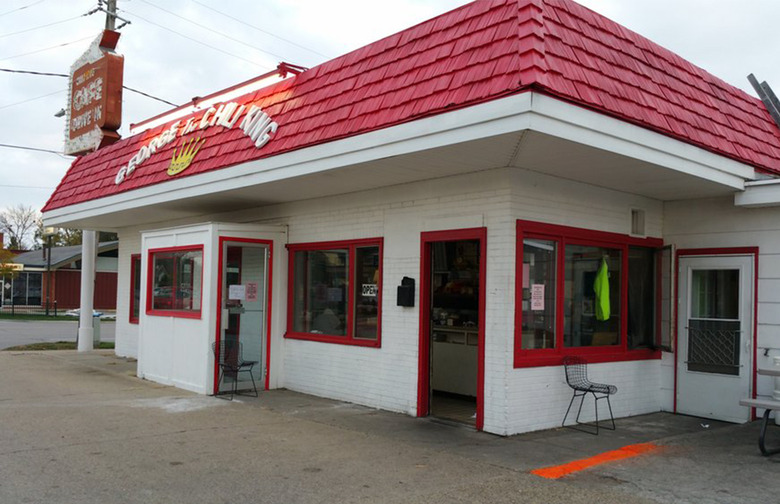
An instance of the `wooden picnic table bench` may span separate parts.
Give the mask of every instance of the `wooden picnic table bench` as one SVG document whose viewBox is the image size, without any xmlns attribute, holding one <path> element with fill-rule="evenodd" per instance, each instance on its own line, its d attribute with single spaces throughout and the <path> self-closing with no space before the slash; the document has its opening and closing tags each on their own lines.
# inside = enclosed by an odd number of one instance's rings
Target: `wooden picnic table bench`
<svg viewBox="0 0 780 504">
<path fill-rule="evenodd" d="M 763 419 L 758 442 L 761 453 L 765 456 L 780 453 L 780 447 L 774 448 L 767 448 L 765 443 L 766 439 L 766 433 L 769 422 L 769 415 L 772 410 L 777 411 L 780 415 L 780 401 L 769 398 L 762 398 L 758 399 L 740 399 L 740 405 L 755 408 L 764 408 L 764 412 Z M 758 369 L 758 374 L 777 377 L 780 376 L 780 367 L 773 369 Z"/>
</svg>

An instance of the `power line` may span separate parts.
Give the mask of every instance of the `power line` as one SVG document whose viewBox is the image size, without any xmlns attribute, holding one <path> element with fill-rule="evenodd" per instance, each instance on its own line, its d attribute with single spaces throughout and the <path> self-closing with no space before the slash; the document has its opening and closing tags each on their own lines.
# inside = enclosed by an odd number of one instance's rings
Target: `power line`
<svg viewBox="0 0 780 504">
<path fill-rule="evenodd" d="M 33 6 L 41 3 L 46 0 L 39 0 L 37 1 L 32 3 L 18 8 L 14 9 L 1 13 L 0 12 L 0 17 L 4 16 L 8 14 L 26 9 Z"/>
<path fill-rule="evenodd" d="M 160 10 L 194 25 L 201 28 L 248 47 L 272 56 L 281 60 L 285 60 L 286 58 L 282 56 L 249 44 L 241 40 L 213 29 L 207 26 L 179 15 L 171 11 L 153 4 L 145 0 L 138 0 L 143 3 Z"/>
<path fill-rule="evenodd" d="M 13 188 L 34 189 L 47 190 L 51 190 L 55 188 L 54 186 L 38 186 L 20 185 L 16 185 L 0 184 L 0 187 L 7 188 Z"/>
<path fill-rule="evenodd" d="M 11 36 L 29 32 L 67 22 L 77 19 L 86 15 L 86 14 L 77 16 L 54 22 L 23 30 L 15 32 L 0 35 L 0 38 L 3 38 Z"/>
<path fill-rule="evenodd" d="M 12 59 L 25 56 L 42 52 L 70 45 L 90 39 L 94 39 L 94 34 L 89 36 L 72 41 L 52 46 L 37 50 L 6 57 L 0 58 L 0 62 L 1 61 Z"/>
<path fill-rule="evenodd" d="M 165 103 L 174 107 L 178 107 L 178 105 L 169 101 L 159 98 L 141 91 L 131 88 L 128 86 L 123 86 L 123 88 L 136 93 L 155 100 Z"/>
<path fill-rule="evenodd" d="M 0 106 L 0 110 L 14 106 L 26 103 L 51 96 L 57 94 L 62 93 L 67 91 L 67 89 L 64 89 L 57 91 L 36 97 L 28 99 L 22 101 Z"/>
<path fill-rule="evenodd" d="M 152 25 L 153 25 L 196 43 L 200 44 L 222 53 L 249 63 L 263 69 L 270 70 L 270 67 L 258 64 L 257 62 L 250 60 L 213 46 L 173 30 L 167 27 L 144 18 L 125 9 L 121 9 L 125 12 Z"/>
<path fill-rule="evenodd" d="M 20 70 L 4 68 L 0 68 L 0 72 L 35 75 L 40 76 L 69 77 L 69 75 L 65 74 Z M 136 89 L 123 85 L 123 88 L 127 90 L 144 96 L 167 104 L 172 106 L 177 107 L 178 105 L 169 101 L 154 96 Z"/>
<path fill-rule="evenodd" d="M 0 147 L 7 148 L 17 149 L 21 150 L 36 151 L 50 153 L 60 155 L 64 154 L 61 152 L 48 149 L 44 149 L 32 147 L 15 145 L 9 144 L 0 143 Z M 12 186 L 5 186 L 8 187 L 14 187 Z"/>
<path fill-rule="evenodd" d="M 33 75 L 45 76 L 68 77 L 70 76 L 63 74 L 55 73 L 39 72 L 35 71 L 17 70 L 4 68 L 0 68 L 0 71 L 10 73 L 28 74 Z"/>
<path fill-rule="evenodd" d="M 216 13 L 233 20 L 239 23 L 261 32 L 275 38 L 323 57 L 328 59 L 331 57 L 315 50 L 304 46 L 292 41 L 279 36 L 273 33 L 248 23 L 240 19 L 213 8 L 197 0 L 191 0 L 195 3 Z"/>
</svg>

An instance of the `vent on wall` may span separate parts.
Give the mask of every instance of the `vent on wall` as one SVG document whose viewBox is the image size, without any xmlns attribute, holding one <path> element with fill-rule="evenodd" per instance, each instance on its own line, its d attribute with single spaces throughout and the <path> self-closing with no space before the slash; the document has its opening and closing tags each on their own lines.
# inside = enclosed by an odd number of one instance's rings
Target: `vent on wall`
<svg viewBox="0 0 780 504">
<path fill-rule="evenodd" d="M 630 234 L 636 236 L 646 236 L 645 223 L 645 211 L 641 209 L 631 209 L 631 229 Z"/>
</svg>

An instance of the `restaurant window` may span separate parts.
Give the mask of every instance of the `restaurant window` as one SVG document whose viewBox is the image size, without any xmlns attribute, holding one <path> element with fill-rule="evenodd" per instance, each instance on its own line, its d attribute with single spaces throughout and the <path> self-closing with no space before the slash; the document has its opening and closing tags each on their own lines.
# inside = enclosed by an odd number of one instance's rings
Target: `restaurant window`
<svg viewBox="0 0 780 504">
<path fill-rule="evenodd" d="M 619 249 L 595 246 L 567 244 L 565 248 L 565 258 L 564 329 L 564 347 L 588 347 L 618 345 L 619 339 L 621 316 L 621 281 L 622 251 Z"/>
<path fill-rule="evenodd" d="M 627 335 L 629 349 L 652 348 L 660 339 L 660 328 L 657 322 L 660 317 L 658 302 L 659 298 L 657 294 L 660 287 L 656 281 L 658 275 L 657 266 L 657 260 L 658 254 L 656 250 L 640 247 L 629 247 L 628 274 L 628 290 Z"/>
<path fill-rule="evenodd" d="M 655 357 L 654 346 L 658 329 L 656 319 L 659 307 L 656 285 L 656 254 L 662 240 L 523 221 L 517 221 L 518 264 L 515 358 L 516 367 L 560 364 L 564 355 L 585 355 L 591 362 L 638 359 Z"/>
<path fill-rule="evenodd" d="M 130 313 L 129 322 L 135 324 L 139 323 L 140 307 L 141 281 L 141 254 L 131 254 L 130 295 Z"/>
<path fill-rule="evenodd" d="M 201 309 L 203 268 L 203 252 L 202 247 L 184 247 L 178 248 L 153 250 L 149 252 L 149 275 L 147 299 L 147 314 L 162 315 L 192 318 L 199 318 Z"/>
<path fill-rule="evenodd" d="M 554 348 L 555 342 L 555 325 L 557 258 L 557 242 L 549 240 L 527 239 L 523 241 L 522 298 L 523 322 L 522 349 L 543 349 Z"/>
<path fill-rule="evenodd" d="M 290 282 L 287 337 L 327 342 L 368 346 L 380 346 L 381 282 L 382 242 L 377 239 L 365 240 L 289 245 L 290 257 Z"/>
</svg>

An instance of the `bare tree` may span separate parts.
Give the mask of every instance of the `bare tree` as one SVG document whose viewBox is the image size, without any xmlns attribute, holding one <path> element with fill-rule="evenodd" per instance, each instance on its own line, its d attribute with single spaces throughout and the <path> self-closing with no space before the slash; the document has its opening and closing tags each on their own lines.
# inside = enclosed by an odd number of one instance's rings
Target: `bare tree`
<svg viewBox="0 0 780 504">
<path fill-rule="evenodd" d="M 30 206 L 20 204 L 14 207 L 10 207 L 0 212 L 0 230 L 9 237 L 8 249 L 25 250 L 33 245 L 34 239 L 32 235 L 35 230 L 40 217 L 39 212 Z"/>
</svg>

